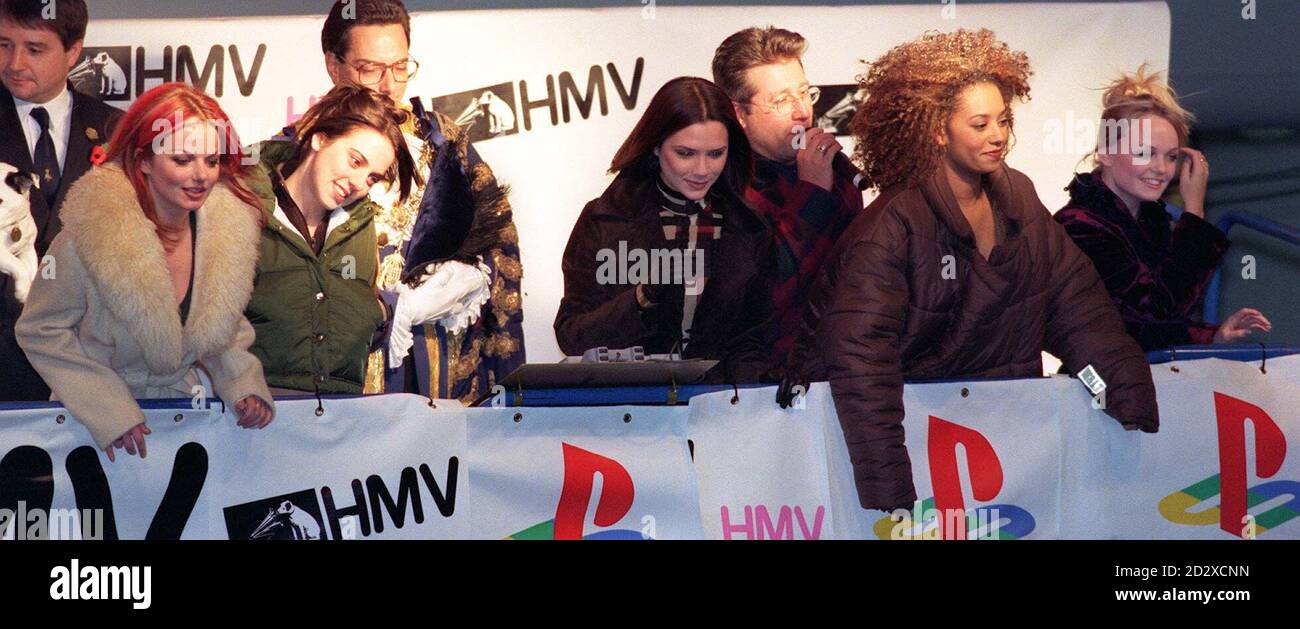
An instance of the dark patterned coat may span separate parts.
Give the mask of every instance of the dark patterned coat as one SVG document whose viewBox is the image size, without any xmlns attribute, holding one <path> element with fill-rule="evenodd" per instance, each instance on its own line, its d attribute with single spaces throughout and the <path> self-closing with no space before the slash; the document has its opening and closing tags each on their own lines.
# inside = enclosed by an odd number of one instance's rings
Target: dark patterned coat
<svg viewBox="0 0 1300 629">
<path fill-rule="evenodd" d="M 476 321 L 466 329 L 453 334 L 437 323 L 413 327 L 414 345 L 402 369 L 388 369 L 385 350 L 371 353 L 365 393 L 408 392 L 443 399 L 458 399 L 468 404 L 489 393 L 493 385 L 525 362 L 521 282 L 523 273 L 516 229 L 506 187 L 498 184 L 492 171 L 454 121 L 442 114 L 418 108 L 411 124 L 404 128 L 418 168 L 426 175 L 426 185 L 414 189 L 406 202 L 383 210 L 375 217 L 380 228 L 381 285 L 411 276 L 426 263 L 442 258 L 469 263 L 480 257 L 492 272 L 491 296 Z M 405 237 L 417 242 L 438 241 L 421 255 L 407 240 L 400 251 L 396 241 Z M 419 215 L 422 202 L 436 197 L 437 202 L 434 217 Z M 451 241 L 441 237 L 448 230 L 458 234 Z"/>
<path fill-rule="evenodd" d="M 863 210 L 863 194 L 851 181 L 836 174 L 832 191 L 827 191 L 816 185 L 800 179 L 795 165 L 779 163 L 757 156 L 754 161 L 755 178 L 745 193 L 745 202 L 773 231 L 775 240 L 776 276 L 772 292 L 775 312 L 766 340 L 771 348 L 773 364 L 785 362 L 797 335 L 801 317 L 818 274 L 839 237 Z"/>
<path fill-rule="evenodd" d="M 1193 312 L 1229 244 L 1225 235 L 1205 220 L 1185 211 L 1173 222 L 1163 202 L 1141 203 L 1135 217 L 1095 173 L 1077 175 L 1068 187 L 1070 202 L 1054 216 L 1077 245 L 1091 260 L 1119 311 L 1129 332 L 1147 352 L 1178 345 L 1211 343 L 1218 326 L 1192 321 Z"/>
</svg>

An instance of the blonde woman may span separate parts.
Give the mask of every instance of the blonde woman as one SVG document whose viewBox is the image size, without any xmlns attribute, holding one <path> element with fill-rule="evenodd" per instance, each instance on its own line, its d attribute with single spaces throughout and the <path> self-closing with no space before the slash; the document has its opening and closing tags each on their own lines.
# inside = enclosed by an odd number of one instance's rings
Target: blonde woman
<svg viewBox="0 0 1300 629">
<path fill-rule="evenodd" d="M 1181 107 L 1173 90 L 1143 66 L 1135 74 L 1121 76 L 1110 85 L 1103 97 L 1102 125 L 1092 173 L 1076 174 L 1067 188 L 1071 201 L 1054 216 L 1095 265 L 1124 320 L 1127 330 L 1148 352 L 1178 345 L 1234 342 L 1245 338 L 1255 331 L 1270 332 L 1271 324 L 1258 309 L 1242 308 L 1219 325 L 1200 323 L 1190 318 L 1229 244 L 1227 237 L 1205 219 L 1205 203 L 1209 169 L 1208 159 L 1200 152 L 1187 146 L 1192 114 Z M 1172 219 L 1163 198 L 1176 175 L 1185 208 L 1177 220 Z"/>
</svg>

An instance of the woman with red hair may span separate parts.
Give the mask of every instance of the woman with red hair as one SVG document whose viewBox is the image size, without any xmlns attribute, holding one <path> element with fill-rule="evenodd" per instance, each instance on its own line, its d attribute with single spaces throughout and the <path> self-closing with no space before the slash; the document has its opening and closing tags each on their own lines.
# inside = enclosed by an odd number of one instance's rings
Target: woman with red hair
<svg viewBox="0 0 1300 629">
<path fill-rule="evenodd" d="M 213 98 L 184 83 L 165 83 L 140 96 L 117 126 L 102 162 L 71 185 L 61 212 L 64 227 L 49 249 L 50 262 L 35 284 L 16 329 L 19 344 L 58 400 L 89 430 L 96 443 L 114 461 L 114 447 L 145 457 L 145 435 L 151 433 L 136 399 L 216 396 L 233 402 L 242 428 L 263 428 L 273 419 L 273 404 L 260 363 L 248 350 L 255 332 L 242 313 L 252 292 L 261 221 L 255 198 L 243 182 L 246 169 L 231 122 Z"/>
</svg>

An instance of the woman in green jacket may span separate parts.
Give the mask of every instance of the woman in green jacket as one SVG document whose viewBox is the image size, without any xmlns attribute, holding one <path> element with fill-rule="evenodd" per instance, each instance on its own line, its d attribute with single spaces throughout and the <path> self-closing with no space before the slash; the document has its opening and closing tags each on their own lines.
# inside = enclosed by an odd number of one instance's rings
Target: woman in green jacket
<svg viewBox="0 0 1300 629">
<path fill-rule="evenodd" d="M 377 252 L 374 203 L 366 197 L 371 186 L 380 181 L 395 181 L 403 199 L 409 192 L 415 168 L 399 128 L 408 114 L 382 94 L 362 88 L 337 87 L 312 106 L 295 126 L 291 138 L 280 137 L 258 145 L 252 151 L 260 160 L 249 187 L 259 196 L 268 221 L 262 235 L 255 287 L 246 314 L 257 334 L 251 352 L 262 361 L 267 382 L 275 392 L 362 393 L 368 352 L 377 341 L 388 316 L 376 290 Z"/>
</svg>

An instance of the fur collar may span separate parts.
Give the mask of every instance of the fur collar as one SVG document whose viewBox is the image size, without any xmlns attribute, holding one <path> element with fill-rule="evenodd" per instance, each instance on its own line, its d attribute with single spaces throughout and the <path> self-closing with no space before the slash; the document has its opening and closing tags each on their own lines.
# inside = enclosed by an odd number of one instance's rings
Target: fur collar
<svg viewBox="0 0 1300 629">
<path fill-rule="evenodd" d="M 128 179 L 118 166 L 105 164 L 92 169 L 71 186 L 59 215 L 94 287 L 109 310 L 141 346 L 146 363 L 155 374 L 173 372 L 184 366 L 185 359 L 199 360 L 227 347 L 237 332 L 238 323 L 251 296 L 261 233 L 251 210 L 223 184 L 219 184 L 197 212 L 197 235 L 191 305 L 187 323 L 182 331 L 164 251 L 151 222 L 145 216 Z"/>
</svg>

